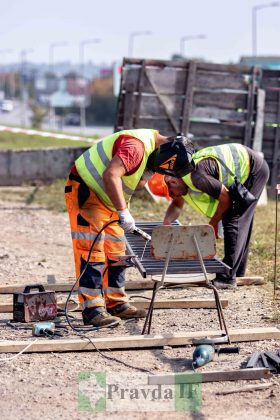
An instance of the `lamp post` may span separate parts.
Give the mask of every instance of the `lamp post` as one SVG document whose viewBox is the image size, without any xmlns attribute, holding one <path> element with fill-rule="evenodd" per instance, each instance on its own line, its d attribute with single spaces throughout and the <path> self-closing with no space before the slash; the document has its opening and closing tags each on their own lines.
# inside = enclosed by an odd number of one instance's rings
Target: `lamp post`
<svg viewBox="0 0 280 420">
<path fill-rule="evenodd" d="M 50 72 L 54 71 L 53 70 L 54 54 L 54 49 L 58 47 L 68 46 L 68 42 L 63 41 L 65 42 L 63 42 L 56 42 L 49 45 L 49 64 Z M 52 125 L 53 119 L 53 110 L 52 105 L 50 100 L 49 115 L 49 127 L 51 130 L 53 123 Z"/>
<path fill-rule="evenodd" d="M 181 56 L 184 56 L 184 49 L 185 41 L 200 39 L 205 39 L 206 37 L 206 35 L 202 34 L 197 34 L 199 35 L 195 35 L 185 36 L 180 39 L 180 52 Z"/>
<path fill-rule="evenodd" d="M 254 6 L 252 9 L 252 53 L 253 57 L 256 57 L 257 55 L 257 12 L 262 9 L 280 6 L 280 2 L 270 2 L 272 3 L 263 4 Z"/>
<path fill-rule="evenodd" d="M 79 45 L 79 56 L 81 68 L 81 75 L 83 79 L 85 79 L 84 70 L 84 54 L 85 46 L 89 44 L 95 43 L 99 43 L 101 40 L 97 38 L 92 38 L 94 39 L 90 39 L 82 40 Z M 80 127 L 81 133 L 83 133 L 85 129 L 86 125 L 86 98 L 80 102 Z"/>
<path fill-rule="evenodd" d="M 13 52 L 13 50 L 11 49 L 0 49 L 0 55 L 2 55 L 3 53 L 3 55 Z M 5 95 L 6 79 L 6 75 L 3 79 L 3 98 Z M 1 76 L 0 85 L 0 90 L 2 93 L 2 78 Z"/>
<path fill-rule="evenodd" d="M 134 38 L 137 36 L 147 35 L 151 35 L 153 33 L 150 31 L 142 31 L 138 32 L 134 32 L 130 33 L 129 37 L 128 50 L 128 57 L 132 57 L 133 56 Z"/>
<path fill-rule="evenodd" d="M 24 49 L 20 51 L 20 56 L 21 70 L 20 75 L 21 73 L 20 81 L 21 79 L 21 93 L 22 107 L 21 122 L 24 127 L 26 127 L 27 123 L 26 122 L 27 110 L 28 94 L 28 90 L 26 89 L 25 80 L 25 64 L 28 53 L 29 54 L 33 52 L 33 49 Z"/>
<path fill-rule="evenodd" d="M 67 46 L 68 44 L 68 42 L 58 42 L 50 44 L 49 49 L 49 61 L 50 71 L 54 70 L 53 69 L 53 65 L 54 51 L 55 48 L 60 47 Z"/>
</svg>

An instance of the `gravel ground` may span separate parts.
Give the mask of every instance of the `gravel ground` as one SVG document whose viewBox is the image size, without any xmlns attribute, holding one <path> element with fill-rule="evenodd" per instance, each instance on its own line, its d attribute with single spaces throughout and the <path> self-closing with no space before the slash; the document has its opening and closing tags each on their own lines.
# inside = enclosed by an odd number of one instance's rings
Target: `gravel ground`
<svg viewBox="0 0 280 420">
<path fill-rule="evenodd" d="M 80 386 L 80 394 L 78 398 L 78 378 L 85 372 L 92 372 L 91 381 L 95 376 L 93 372 L 105 372 L 118 380 L 126 387 L 132 386 L 140 375 L 146 378 L 147 373 L 140 372 L 137 368 L 145 369 L 153 374 L 190 371 L 193 348 L 189 346 L 173 348 L 167 346 L 157 349 L 104 352 L 105 357 L 96 352 L 39 353 L 23 354 L 11 361 L 2 361 L 8 354 L 1 354 L 0 392 L 2 396 L 0 400 L 1 419 L 41 419 L 76 419 L 105 418 L 119 419 L 122 413 L 129 419 L 178 419 L 182 418 L 229 419 L 261 419 L 280 418 L 279 401 L 279 375 L 268 380 L 230 383 L 226 382 L 202 384 L 202 405 L 199 413 L 179 412 L 163 401 L 154 412 L 149 400 L 142 398 L 129 410 L 120 405 L 123 401 L 114 402 L 117 412 L 113 413 L 111 404 L 106 412 L 84 411 L 78 407 L 82 400 L 81 393 L 90 396 L 91 403 L 95 402 L 93 392 L 89 394 Z M 26 284 L 51 281 L 66 282 L 73 278 L 74 270 L 70 237 L 68 229 L 68 219 L 66 214 L 56 214 L 35 206 L 27 207 L 19 203 L 9 203 L 1 201 L 0 204 L 1 216 L 0 271 L 0 285 L 8 285 L 17 283 Z M 229 307 L 224 311 L 228 326 L 232 328 L 244 328 L 264 326 L 280 326 L 279 317 L 279 303 L 273 303 L 271 285 L 266 285 L 261 287 L 239 287 L 237 291 L 221 291 L 220 296 L 229 300 Z M 153 333 L 159 333 L 179 331 L 198 331 L 218 328 L 216 311 L 208 309 L 190 310 L 171 310 L 155 310 L 153 321 Z M 269 340 L 266 341 L 240 344 L 240 355 L 221 355 L 212 362 L 201 369 L 201 371 L 238 369 L 252 352 L 270 350 L 275 351 L 280 348 L 279 341 Z M 96 333 L 91 333 L 91 337 L 129 336 L 141 333 L 143 319 L 124 323 L 114 330 L 106 330 Z M 211 291 L 201 288 L 188 288 L 188 289 L 161 291 L 160 298 L 187 298 L 212 297 Z M 16 331 L 6 326 L 5 321 L 11 318 L 11 314 L 1 314 L 0 323 L 0 338 L 12 340 L 30 339 L 31 333 L 29 329 Z M 262 382 L 274 384 L 271 388 L 251 393 L 243 393 L 224 395 L 216 395 L 219 391 Z M 133 269 L 129 269 L 127 279 L 142 279 L 139 273 Z M 11 302 L 11 296 L 1 294 L 0 303 Z M 140 295 L 150 296 L 151 292 L 131 292 Z M 84 382 L 89 386 L 93 383 L 89 380 Z M 257 275 L 265 275 L 265 273 L 251 273 Z M 111 359 L 116 358 L 119 362 Z"/>
</svg>

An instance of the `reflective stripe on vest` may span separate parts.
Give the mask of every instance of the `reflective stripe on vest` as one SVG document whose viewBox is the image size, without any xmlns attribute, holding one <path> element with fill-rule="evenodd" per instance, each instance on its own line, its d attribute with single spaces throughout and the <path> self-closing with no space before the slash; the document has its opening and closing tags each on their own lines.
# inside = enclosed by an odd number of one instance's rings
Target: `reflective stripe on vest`
<svg viewBox="0 0 280 420">
<path fill-rule="evenodd" d="M 84 295 L 84 296 L 97 297 L 101 295 L 102 294 L 100 289 L 94 289 L 83 287 L 79 287 L 78 289 L 78 293 Z"/>
<path fill-rule="evenodd" d="M 193 158 L 196 164 L 202 160 L 208 158 L 212 158 L 216 160 L 219 171 L 219 181 L 227 187 L 232 186 L 234 179 L 217 159 L 217 157 L 223 161 L 242 183 L 244 183 L 248 177 L 250 168 L 249 161 L 249 156 L 245 147 L 239 144 L 229 144 L 227 145 L 223 145 L 204 148 L 193 155 Z M 191 173 L 182 178 L 190 190 L 183 198 L 187 202 L 197 211 L 210 218 L 213 217 L 216 212 L 219 202 L 218 200 L 201 191 L 194 186 L 191 179 Z"/>
<path fill-rule="evenodd" d="M 118 288 L 116 287 L 106 287 L 108 288 L 104 288 L 104 291 L 105 295 L 109 295 L 107 294 L 114 295 L 119 295 L 117 294 L 125 295 L 125 287 Z"/>
<path fill-rule="evenodd" d="M 93 297 L 95 298 L 88 299 L 81 303 L 80 302 L 81 309 L 92 308 L 100 307 L 104 307 L 104 299 L 102 298 L 97 298 Z"/>
<path fill-rule="evenodd" d="M 144 155 L 139 168 L 134 174 L 128 176 L 124 176 L 121 178 L 124 195 L 126 202 L 128 203 L 138 184 L 146 167 L 147 162 L 149 155 L 155 150 L 155 136 L 157 132 L 156 130 L 144 129 L 136 129 L 134 130 L 124 130 L 106 137 L 89 149 L 77 159 L 75 163 L 78 173 L 84 181 L 97 195 L 107 207 L 114 211 L 116 210 L 105 191 L 105 187 L 103 179 L 103 174 L 112 159 L 112 153 L 115 141 L 122 135 L 126 135 L 130 137 L 134 137 L 141 141 L 144 145 Z"/>
<path fill-rule="evenodd" d="M 90 240 L 92 241 L 96 239 L 98 235 L 98 234 L 83 232 L 76 232 L 72 231 L 71 234 L 72 239 L 86 240 Z M 97 240 L 97 242 L 105 241 L 108 240 L 114 242 L 125 242 L 125 237 L 123 236 L 119 237 L 108 234 L 101 234 Z"/>
<path fill-rule="evenodd" d="M 93 241 L 94 240 L 97 238 L 98 234 L 82 232 L 73 232 L 75 231 L 71 232 L 72 239 L 89 240 Z M 104 235 L 100 234 L 97 240 L 97 242 L 104 241 Z"/>
</svg>

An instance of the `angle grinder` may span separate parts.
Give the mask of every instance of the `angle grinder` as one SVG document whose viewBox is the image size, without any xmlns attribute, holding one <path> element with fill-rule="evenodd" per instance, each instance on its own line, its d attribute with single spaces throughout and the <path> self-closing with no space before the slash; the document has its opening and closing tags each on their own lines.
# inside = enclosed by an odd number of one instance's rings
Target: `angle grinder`
<svg viewBox="0 0 280 420">
<path fill-rule="evenodd" d="M 139 228 L 135 226 L 134 230 L 131 233 L 135 235 L 141 236 L 144 240 L 149 241 L 151 241 L 151 236 Z"/>
</svg>

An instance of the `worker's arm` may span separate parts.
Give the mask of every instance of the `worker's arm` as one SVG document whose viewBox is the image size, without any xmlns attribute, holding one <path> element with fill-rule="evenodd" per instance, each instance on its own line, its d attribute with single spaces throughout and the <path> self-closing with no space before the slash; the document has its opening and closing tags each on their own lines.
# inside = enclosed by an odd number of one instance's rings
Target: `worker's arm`
<svg viewBox="0 0 280 420">
<path fill-rule="evenodd" d="M 115 155 L 110 162 L 103 174 L 103 179 L 105 187 L 106 192 L 108 196 L 117 210 L 124 210 L 127 206 L 123 193 L 122 182 L 121 177 L 125 175 L 126 169 L 121 159 L 116 155 Z"/>
<path fill-rule="evenodd" d="M 163 223 L 165 225 L 169 225 L 175 220 L 178 218 L 184 205 L 184 201 L 182 197 L 177 197 L 173 199 L 168 208 L 165 215 Z"/>
<path fill-rule="evenodd" d="M 218 200 L 219 200 L 219 203 L 216 212 L 209 222 L 210 225 L 212 225 L 215 231 L 216 236 L 219 240 L 218 231 L 218 223 L 222 218 L 224 214 L 231 206 L 231 199 L 227 189 L 223 184 L 221 190 Z"/>
</svg>

